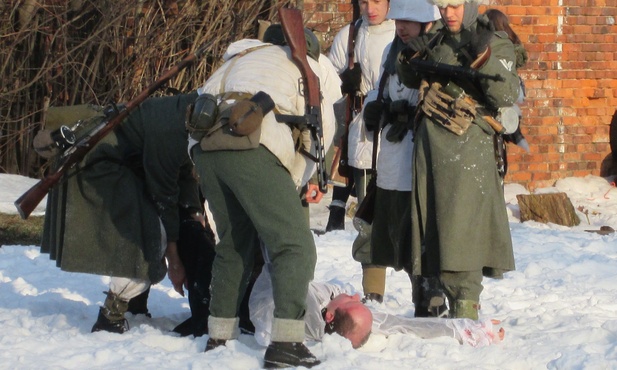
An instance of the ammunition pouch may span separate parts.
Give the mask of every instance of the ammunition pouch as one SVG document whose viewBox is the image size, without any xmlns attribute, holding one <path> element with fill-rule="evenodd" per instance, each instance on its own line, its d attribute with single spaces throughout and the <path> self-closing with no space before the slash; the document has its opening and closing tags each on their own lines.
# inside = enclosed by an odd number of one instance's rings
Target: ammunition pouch
<svg viewBox="0 0 617 370">
<path fill-rule="evenodd" d="M 204 134 L 200 140 L 200 148 L 205 151 L 226 150 L 244 150 L 257 148 L 260 144 L 261 126 L 264 116 L 275 108 L 275 104 L 269 95 L 263 92 L 259 92 L 254 95 L 239 93 L 227 93 L 222 96 L 223 103 L 218 106 L 218 113 L 215 120 L 211 126 L 206 129 Z M 233 99 L 234 103 L 227 103 Z"/>
<path fill-rule="evenodd" d="M 421 104 L 421 110 L 429 117 L 450 131 L 458 135 L 463 135 L 467 130 L 476 116 L 476 105 L 473 99 L 469 98 L 461 88 L 451 83 L 443 86 L 435 81 L 423 95 L 423 100 Z"/>
</svg>

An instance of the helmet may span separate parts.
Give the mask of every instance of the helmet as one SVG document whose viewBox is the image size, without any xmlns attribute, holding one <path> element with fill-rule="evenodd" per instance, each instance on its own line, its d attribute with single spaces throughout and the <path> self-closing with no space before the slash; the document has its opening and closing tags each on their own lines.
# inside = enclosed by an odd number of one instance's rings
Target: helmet
<svg viewBox="0 0 617 370">
<path fill-rule="evenodd" d="M 416 0 L 412 1 L 408 0 L 390 0 L 390 9 L 387 16 L 388 19 L 409 21 L 413 21 L 423 23 L 431 22 L 441 18 L 441 16 L 438 8 L 427 0 Z"/>
<path fill-rule="evenodd" d="M 282 28 L 281 24 L 273 24 L 268 27 L 264 33 L 263 37 L 263 41 L 269 43 L 276 45 L 287 45 Z M 312 31 L 305 27 L 304 32 L 306 41 L 307 53 L 309 56 L 316 60 L 318 60 L 320 53 L 320 44 L 318 39 Z"/>
<path fill-rule="evenodd" d="M 434 4 L 439 7 L 444 8 L 448 6 L 456 6 L 461 5 L 465 3 L 478 3 L 481 1 L 477 0 L 431 0 L 433 4 Z"/>
<path fill-rule="evenodd" d="M 307 54 L 314 59 L 318 61 L 320 53 L 320 44 L 318 39 L 316 35 L 312 31 L 305 27 L 304 31 L 306 42 L 307 50 Z"/>
<path fill-rule="evenodd" d="M 275 45 L 285 45 L 286 43 L 282 29 L 282 26 L 279 24 L 271 24 L 265 31 L 263 37 L 263 41 L 267 43 L 271 43 Z"/>
</svg>

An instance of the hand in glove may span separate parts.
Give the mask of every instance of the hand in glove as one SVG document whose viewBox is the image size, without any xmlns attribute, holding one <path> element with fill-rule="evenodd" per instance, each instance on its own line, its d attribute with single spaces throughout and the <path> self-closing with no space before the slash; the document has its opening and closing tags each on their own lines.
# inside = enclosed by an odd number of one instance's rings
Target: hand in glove
<svg viewBox="0 0 617 370">
<path fill-rule="evenodd" d="M 390 103 L 390 115 L 389 117 L 391 126 L 386 135 L 386 140 L 397 143 L 402 141 L 409 131 L 413 129 L 413 125 L 415 114 L 416 106 L 410 106 L 407 100 L 401 99 L 403 100 L 397 100 Z"/>
<path fill-rule="evenodd" d="M 393 143 L 398 143 L 402 141 L 405 137 L 409 131 L 407 127 L 405 125 L 397 124 L 392 124 L 386 135 L 386 140 Z"/>
<path fill-rule="evenodd" d="M 428 35 L 421 35 L 423 36 L 418 36 L 411 39 L 407 44 L 408 47 L 416 53 L 420 53 L 421 54 L 425 52 L 427 50 L 430 40 Z"/>
<path fill-rule="evenodd" d="M 386 108 L 387 104 L 382 101 L 371 101 L 365 104 L 363 115 L 364 121 L 366 128 L 369 132 L 376 130 L 379 126 L 381 119 L 383 113 Z"/>
<path fill-rule="evenodd" d="M 472 52 L 475 58 L 476 58 L 485 52 L 489 47 L 491 41 L 495 33 L 495 28 L 492 22 L 489 21 L 487 17 L 482 16 L 478 18 L 478 24 L 475 31 L 470 43 L 471 52 Z"/>
<path fill-rule="evenodd" d="M 359 90 L 360 86 L 362 73 L 361 68 L 359 63 L 355 63 L 353 68 L 351 69 L 348 68 L 339 75 L 342 81 L 341 90 L 343 94 L 355 95 L 355 92 Z"/>
</svg>

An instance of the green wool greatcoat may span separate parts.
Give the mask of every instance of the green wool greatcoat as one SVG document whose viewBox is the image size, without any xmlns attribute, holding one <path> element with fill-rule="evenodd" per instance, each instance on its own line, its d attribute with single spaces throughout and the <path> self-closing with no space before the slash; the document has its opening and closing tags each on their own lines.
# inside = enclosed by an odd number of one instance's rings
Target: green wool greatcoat
<svg viewBox="0 0 617 370">
<path fill-rule="evenodd" d="M 163 257 L 167 241 L 177 241 L 179 228 L 178 211 L 179 206 L 196 211 L 200 210 L 197 181 L 192 176 L 192 164 L 187 152 L 187 136 L 184 126 L 184 111 L 198 94 L 187 94 L 177 96 L 146 99 L 128 118 L 96 145 L 76 167 L 69 171 L 65 182 L 57 186 L 49 195 L 41 251 L 49 254 L 62 270 L 118 277 L 147 279 L 154 283 L 161 281 L 167 272 Z M 161 224 L 166 236 L 161 232 Z"/>
<path fill-rule="evenodd" d="M 450 131 L 430 117 L 422 115 L 417 125 L 415 136 L 412 202 L 412 265 L 414 274 L 437 275 L 444 271 L 460 272 L 471 271 L 482 271 L 484 276 L 501 277 L 503 273 L 514 269 L 513 251 L 501 180 L 497 170 L 494 147 L 494 131 L 478 114 L 467 131 L 459 136 Z M 403 82 L 410 87 L 418 87 L 422 78 L 430 85 L 437 81 L 443 85 L 452 80 L 480 104 L 490 109 L 513 105 L 518 97 L 519 80 L 515 68 L 516 59 L 513 46 L 505 34 L 497 32 L 490 43 L 491 55 L 487 62 L 478 69 L 481 73 L 501 75 L 505 81 L 456 79 L 442 75 L 421 76 L 407 66 L 401 58 L 397 64 L 397 69 Z M 472 63 L 468 56 L 474 54 L 470 49 L 470 43 L 477 21 L 472 26 L 457 34 L 442 32 L 441 38 L 428 57 L 435 61 L 467 67 Z"/>
</svg>

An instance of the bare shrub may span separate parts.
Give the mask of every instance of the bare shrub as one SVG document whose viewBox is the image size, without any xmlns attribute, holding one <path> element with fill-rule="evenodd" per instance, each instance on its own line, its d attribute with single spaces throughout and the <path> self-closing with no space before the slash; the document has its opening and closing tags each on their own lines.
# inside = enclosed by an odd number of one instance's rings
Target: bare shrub
<svg viewBox="0 0 617 370">
<path fill-rule="evenodd" d="M 275 18 L 278 7 L 288 4 L 287 0 L 39 0 L 4 0 L 0 7 L 0 172 L 40 177 L 45 167 L 31 148 L 32 137 L 42 127 L 47 107 L 83 104 L 105 105 L 109 103 L 129 100 L 151 83 L 164 71 L 207 42 L 212 42 L 206 57 L 174 78 L 160 94 L 167 94 L 171 91 L 189 91 L 198 87 L 217 66 L 224 51 L 230 42 L 246 37 L 257 37 L 258 19 L 269 20 Z"/>
</svg>

